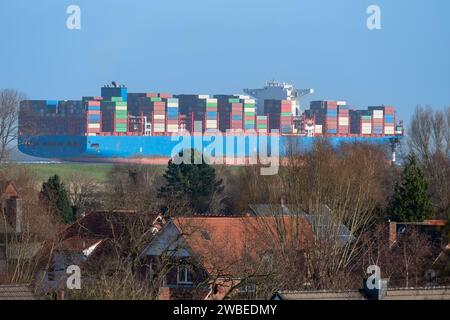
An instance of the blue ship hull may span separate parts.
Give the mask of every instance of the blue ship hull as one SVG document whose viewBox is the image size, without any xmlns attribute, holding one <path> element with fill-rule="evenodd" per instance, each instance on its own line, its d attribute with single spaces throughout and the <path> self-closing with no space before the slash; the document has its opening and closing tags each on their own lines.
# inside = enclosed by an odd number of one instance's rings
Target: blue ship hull
<svg viewBox="0 0 450 320">
<path fill-rule="evenodd" d="M 310 150 L 316 141 L 323 138 L 296 136 L 278 136 L 234 135 L 227 139 L 215 136 L 194 136 L 190 137 L 170 136 L 69 136 L 20 136 L 18 142 L 19 150 L 28 155 L 36 157 L 69 161 L 104 162 L 154 163 L 166 161 L 179 151 L 190 147 L 216 157 L 226 157 L 245 158 L 252 157 L 263 152 L 268 155 L 284 157 L 291 152 L 306 152 Z M 393 139 L 402 138 L 397 136 L 388 136 L 384 137 L 329 137 L 325 138 L 332 146 L 337 147 L 343 143 L 363 142 L 373 144 L 389 145 Z"/>
</svg>

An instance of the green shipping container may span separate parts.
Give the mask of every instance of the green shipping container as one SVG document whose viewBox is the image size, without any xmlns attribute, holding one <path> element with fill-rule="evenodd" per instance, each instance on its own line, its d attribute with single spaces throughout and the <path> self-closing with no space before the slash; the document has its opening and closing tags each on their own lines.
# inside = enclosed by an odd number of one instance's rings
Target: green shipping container
<svg viewBox="0 0 450 320">
<path fill-rule="evenodd" d="M 293 114 L 289 112 L 288 112 L 281 113 L 281 116 L 284 117 L 291 117 L 292 115 Z"/>
<path fill-rule="evenodd" d="M 230 103 L 240 103 L 240 99 L 236 98 L 231 98 L 227 101 Z"/>
<path fill-rule="evenodd" d="M 115 113 L 115 117 L 118 118 L 122 118 L 120 119 L 127 118 L 127 111 L 116 111 Z"/>
<path fill-rule="evenodd" d="M 255 112 L 244 112 L 244 115 L 247 116 L 255 116 L 256 115 Z"/>
<path fill-rule="evenodd" d="M 111 101 L 116 102 L 122 102 L 123 100 L 123 98 L 121 97 L 111 97 Z"/>
<path fill-rule="evenodd" d="M 151 97 L 150 100 L 152 102 L 161 102 L 162 100 L 162 98 L 156 97 Z"/>
<path fill-rule="evenodd" d="M 114 103 L 116 104 L 114 105 L 119 106 L 127 106 L 127 102 L 119 101 L 118 101 Z"/>
<path fill-rule="evenodd" d="M 212 107 L 217 108 L 217 103 L 207 103 L 207 107 Z"/>
</svg>

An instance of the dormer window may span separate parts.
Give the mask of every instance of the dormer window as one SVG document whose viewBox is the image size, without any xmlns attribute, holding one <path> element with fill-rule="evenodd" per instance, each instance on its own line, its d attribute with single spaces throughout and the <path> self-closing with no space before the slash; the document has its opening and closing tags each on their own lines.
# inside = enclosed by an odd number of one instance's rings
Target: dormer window
<svg viewBox="0 0 450 320">
<path fill-rule="evenodd" d="M 192 271 L 190 267 L 185 265 L 182 265 L 177 267 L 177 284 L 180 285 L 192 285 L 193 283 L 193 275 Z"/>
</svg>

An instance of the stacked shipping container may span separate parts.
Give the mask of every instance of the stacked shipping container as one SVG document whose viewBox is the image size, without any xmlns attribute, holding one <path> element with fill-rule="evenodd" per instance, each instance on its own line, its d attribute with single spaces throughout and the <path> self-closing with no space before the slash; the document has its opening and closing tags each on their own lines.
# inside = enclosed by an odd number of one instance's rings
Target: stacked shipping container
<svg viewBox="0 0 450 320">
<path fill-rule="evenodd" d="M 373 133 L 372 126 L 372 115 L 370 111 L 365 111 L 361 112 L 361 132 L 359 132 L 363 135 L 370 135 Z"/>
<path fill-rule="evenodd" d="M 243 103 L 240 102 L 240 99 L 236 98 L 232 98 L 228 100 L 231 105 L 231 124 L 230 128 L 233 130 L 238 130 L 243 128 L 243 123 L 244 125 L 243 118 L 243 111 L 244 113 Z"/>
<path fill-rule="evenodd" d="M 187 95 L 183 94 L 174 96 L 179 99 L 179 108 L 181 123 L 180 125 L 188 131 L 191 132 L 201 132 L 204 128 L 203 124 L 205 120 L 207 107 L 207 100 L 211 97 L 208 95 Z"/>
<path fill-rule="evenodd" d="M 128 94 L 125 87 L 102 87 L 102 97 L 85 97 L 80 101 L 35 100 L 21 103 L 20 116 L 22 124 L 29 122 L 27 128 L 23 125 L 18 129 L 22 132 L 44 134 L 78 135 L 83 134 L 94 135 L 106 133 L 131 133 L 129 135 L 177 133 L 181 128 L 193 132 L 201 132 L 208 129 L 218 129 L 223 132 L 230 130 L 256 130 L 260 133 L 266 133 L 273 129 L 283 133 L 293 133 L 292 100 L 264 100 L 264 115 L 256 116 L 255 101 L 248 96 L 240 95 L 217 95 L 213 97 L 206 95 L 179 95 L 174 97 L 167 93 L 140 93 Z M 383 106 L 370 107 L 366 110 L 349 110 L 345 101 L 312 101 L 310 110 L 305 111 L 304 119 L 308 119 L 308 135 L 346 135 L 350 134 L 369 135 L 386 135 L 403 134 L 403 126 L 395 126 L 395 112 L 393 107 Z M 299 125 L 299 131 L 304 133 L 306 125 Z M 34 127 L 32 123 L 40 125 Z"/>
<path fill-rule="evenodd" d="M 102 132 L 101 119 L 101 102 L 99 101 L 93 100 L 90 100 L 86 101 L 86 121 L 87 127 L 86 131 L 88 135 L 96 134 Z"/>
<path fill-rule="evenodd" d="M 257 116 L 257 121 L 256 125 L 257 127 L 257 131 L 260 133 L 267 133 L 268 131 L 268 116 Z"/>
<path fill-rule="evenodd" d="M 217 130 L 218 128 L 218 100 L 215 98 L 207 98 L 206 101 L 206 119 L 205 128 L 208 130 Z"/>
<path fill-rule="evenodd" d="M 341 134 L 349 134 L 350 130 L 349 107 L 344 103 L 346 102 L 338 102 L 338 133 Z"/>
<path fill-rule="evenodd" d="M 241 96 L 244 108 L 244 129 L 247 130 L 255 130 L 255 125 L 256 125 L 255 121 L 256 117 L 256 102 L 255 100 L 245 96 Z"/>
<path fill-rule="evenodd" d="M 383 109 L 371 109 L 372 113 L 372 130 L 373 134 L 379 135 L 383 134 L 383 127 L 384 117 L 384 113 Z"/>
<path fill-rule="evenodd" d="M 167 104 L 167 131 L 171 133 L 177 133 L 179 129 L 179 102 L 177 98 L 169 98 L 166 100 Z"/>
<path fill-rule="evenodd" d="M 286 100 L 282 100 L 281 103 L 281 119 L 280 124 L 282 133 L 292 133 L 293 124 L 292 123 L 292 101 Z"/>
<path fill-rule="evenodd" d="M 150 97 L 150 101 L 153 107 L 153 120 L 152 118 L 153 126 L 153 132 L 158 133 L 165 133 L 166 129 L 166 104 L 161 97 Z"/>
<path fill-rule="evenodd" d="M 282 133 L 292 133 L 292 105 L 291 101 L 285 100 L 264 100 L 264 112 L 268 117 L 268 130 L 278 130 Z"/>
<path fill-rule="evenodd" d="M 395 133 L 395 110 L 393 107 L 389 107 L 387 105 L 384 109 L 385 114 L 384 123 L 384 134 L 387 135 L 394 135 Z"/>
<path fill-rule="evenodd" d="M 325 119 L 326 123 L 326 133 L 329 134 L 336 134 L 337 132 L 338 120 L 338 116 L 337 111 L 338 105 L 336 101 L 326 101 L 325 105 L 326 115 Z"/>
<path fill-rule="evenodd" d="M 243 129 L 243 104 L 238 96 L 232 95 L 215 95 L 214 97 L 218 100 L 218 104 L 219 131 L 226 132 L 229 130 L 239 130 Z"/>
</svg>

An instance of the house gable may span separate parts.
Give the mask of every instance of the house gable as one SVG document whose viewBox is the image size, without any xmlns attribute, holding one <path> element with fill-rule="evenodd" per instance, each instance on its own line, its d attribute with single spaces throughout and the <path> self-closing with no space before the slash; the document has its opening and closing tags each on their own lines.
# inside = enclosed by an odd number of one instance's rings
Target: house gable
<svg viewBox="0 0 450 320">
<path fill-rule="evenodd" d="M 163 229 L 158 232 L 155 237 L 151 242 L 146 248 L 143 253 L 143 255 L 150 256 L 160 256 L 166 253 L 170 253 L 172 257 L 186 258 L 191 256 L 189 248 L 185 242 L 182 238 L 180 231 L 173 222 L 169 222 L 168 224 L 163 227 Z"/>
</svg>

